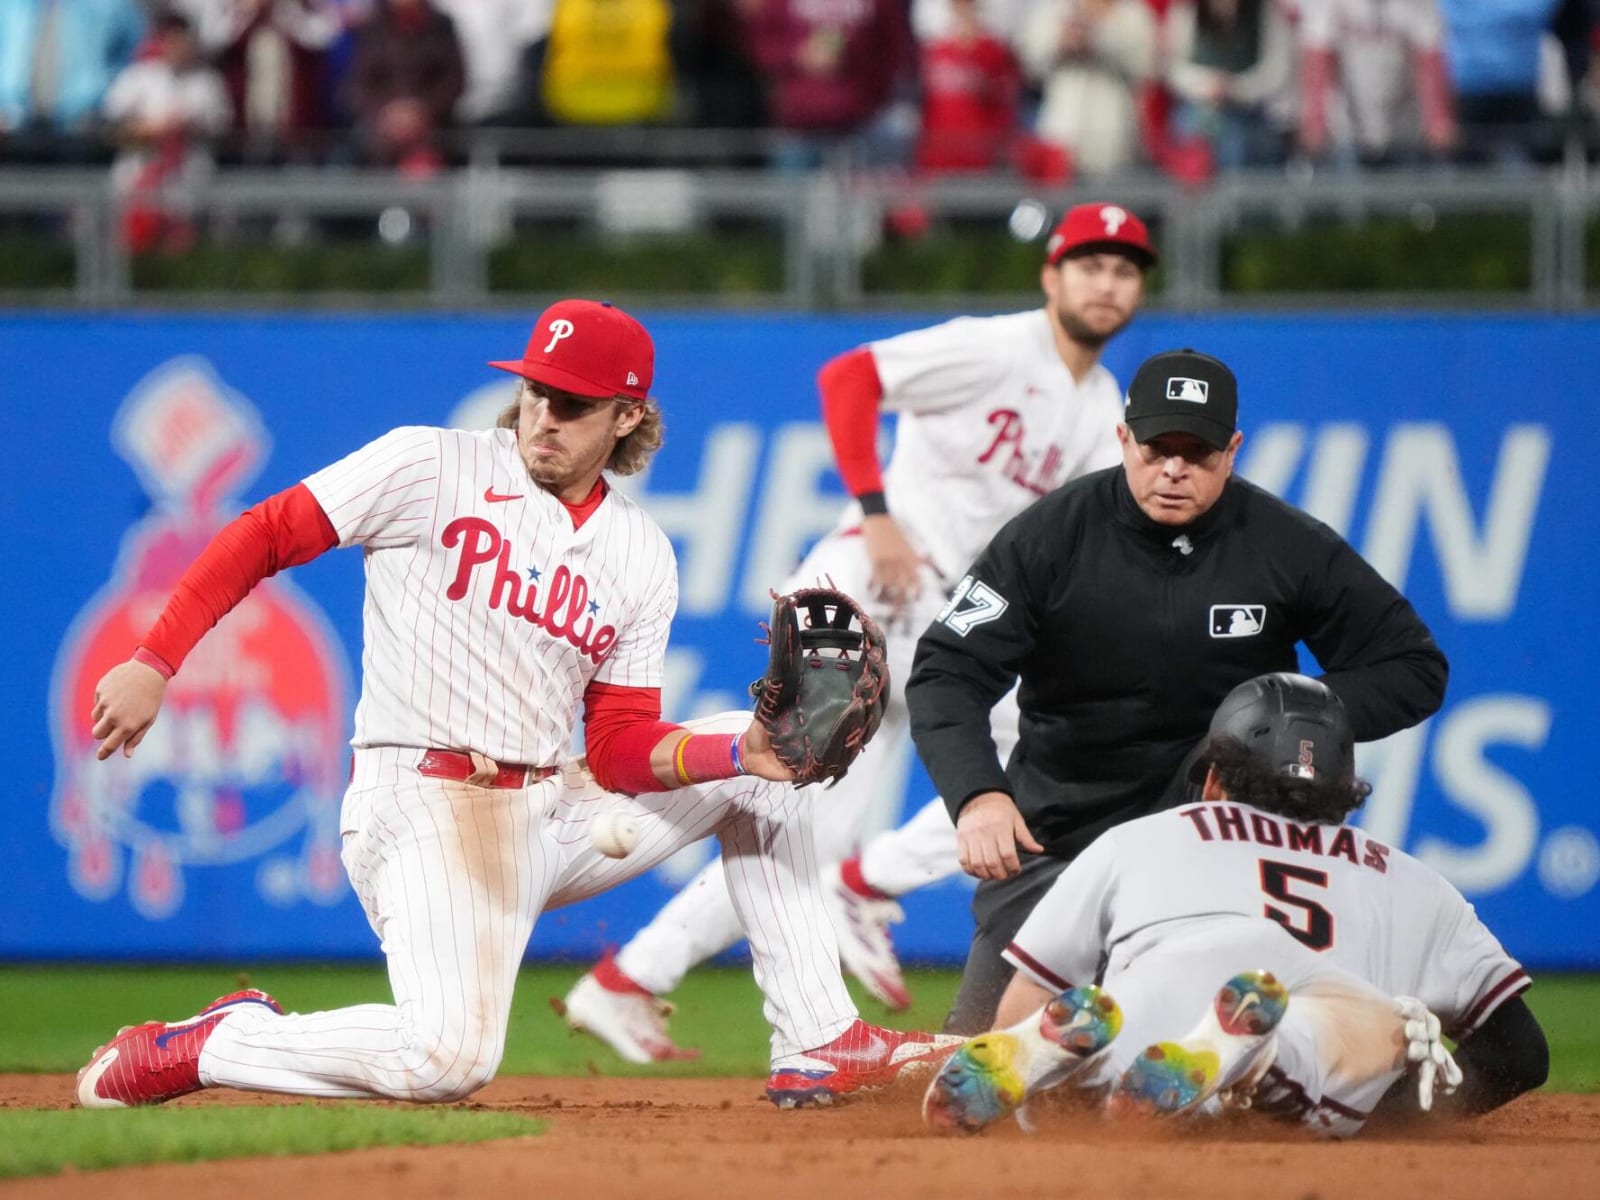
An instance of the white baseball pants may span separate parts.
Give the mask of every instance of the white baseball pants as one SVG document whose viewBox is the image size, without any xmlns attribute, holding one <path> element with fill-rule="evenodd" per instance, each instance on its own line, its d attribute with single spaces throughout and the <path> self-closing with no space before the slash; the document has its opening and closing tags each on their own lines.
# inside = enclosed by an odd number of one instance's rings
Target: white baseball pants
<svg viewBox="0 0 1600 1200">
<path fill-rule="evenodd" d="M 629 798 L 603 791 L 579 763 L 527 789 L 491 789 L 423 776 L 414 770 L 420 750 L 388 747 L 358 750 L 342 813 L 344 865 L 387 959 L 394 1002 L 282 1017 L 264 1009 L 241 1010 L 218 1025 L 201 1052 L 200 1079 L 206 1085 L 331 1097 L 384 1097 L 442 1102 L 467 1096 L 492 1079 L 502 1059 L 516 975 L 540 912 L 597 894 L 651 868 L 693 841 L 715 833 L 722 845 L 728 903 L 751 946 L 757 982 L 763 990 L 774 1058 L 826 1045 L 858 1015 L 840 976 L 835 942 L 818 885 L 808 794 L 748 777 Z M 590 846 L 587 827 L 598 812 L 620 806 L 635 815 L 641 831 L 637 847 L 624 859 L 607 859 Z M 699 728 L 743 729 L 748 713 L 693 723 Z"/>
</svg>

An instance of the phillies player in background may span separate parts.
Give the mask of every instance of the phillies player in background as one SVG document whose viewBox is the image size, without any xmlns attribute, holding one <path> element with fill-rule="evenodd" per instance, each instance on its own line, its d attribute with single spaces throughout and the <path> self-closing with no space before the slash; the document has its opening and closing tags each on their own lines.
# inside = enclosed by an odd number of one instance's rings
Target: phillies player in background
<svg viewBox="0 0 1600 1200">
<path fill-rule="evenodd" d="M 911 1003 L 887 927 L 903 917 L 893 897 L 959 872 L 956 832 L 943 802 L 935 798 L 902 828 L 877 837 L 859 857 L 851 856 L 868 806 L 897 781 L 909 727 L 903 692 L 917 638 L 944 605 L 948 591 L 1005 521 L 1071 478 L 1121 462 L 1116 431 L 1122 412 L 1121 389 L 1100 360 L 1103 347 L 1136 315 L 1156 254 L 1143 221 L 1116 204 L 1086 204 L 1070 209 L 1050 237 L 1040 276 L 1044 307 L 985 318 L 964 317 L 859 347 L 828 362 L 819 373 L 822 410 L 843 481 L 855 499 L 793 574 L 786 588 L 823 580 L 860 599 L 888 634 L 893 692 L 877 739 L 828 795 L 828 819 L 817 823 L 819 860 L 830 865 L 825 881 L 844 966 L 893 1010 Z M 631 1062 L 674 1058 L 662 999 L 693 966 L 737 943 L 741 932 L 721 866 L 713 861 L 613 958 L 604 958 L 565 997 L 569 1023 L 600 1037 Z M 1017 742 L 1014 695 L 996 707 L 992 731 L 1002 762 Z M 880 469 L 876 445 L 881 412 L 897 413 L 895 448 L 887 468 Z"/>
<path fill-rule="evenodd" d="M 860 1021 L 843 984 L 812 856 L 810 804 L 748 713 L 725 714 L 687 728 L 659 719 L 664 653 L 677 599 L 676 561 L 666 535 L 602 475 L 639 472 L 661 442 L 661 411 L 649 397 L 655 350 L 641 324 L 608 304 L 563 300 L 539 317 L 522 359 L 490 364 L 523 377 L 516 400 L 493 431 L 401 427 L 244 513 L 219 533 L 180 579 L 164 611 L 131 657 L 99 681 L 92 717 L 99 758 L 133 753 L 158 715 L 167 683 L 199 639 L 265 577 L 341 545 L 361 545 L 365 558 L 363 685 L 355 720 L 352 778 L 341 809 L 342 862 L 386 955 L 395 1003 L 292 1015 L 255 989 L 222 996 L 186 1022 L 129 1027 L 97 1050 L 79 1076 L 78 1101 L 89 1108 L 152 1104 L 214 1085 L 315 1096 L 444 1101 L 465 1098 L 493 1078 L 502 1056 L 516 975 L 539 912 L 596 894 L 650 868 L 696 839 L 718 835 L 734 907 L 748 934 L 773 1033 L 769 1098 L 787 1108 L 890 1082 L 905 1065 L 940 1056 L 956 1039 L 881 1030 Z M 635 820 L 639 843 L 625 859 L 605 858 L 591 844 L 588 827 L 601 812 L 620 809 Z M 582 709 L 588 761 L 563 759 Z"/>
</svg>

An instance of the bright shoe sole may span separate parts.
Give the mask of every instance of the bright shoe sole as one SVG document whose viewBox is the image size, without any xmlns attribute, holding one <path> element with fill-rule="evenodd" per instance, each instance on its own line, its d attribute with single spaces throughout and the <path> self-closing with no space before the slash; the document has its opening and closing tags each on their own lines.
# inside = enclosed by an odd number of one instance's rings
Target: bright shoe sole
<svg viewBox="0 0 1600 1200">
<path fill-rule="evenodd" d="M 970 1039 L 949 1058 L 930 1085 L 923 1102 L 924 1123 L 934 1128 L 967 1132 L 977 1131 L 1015 1112 L 1031 1095 L 1065 1080 L 1088 1058 L 1109 1044 L 1120 1030 L 1123 1016 L 1112 997 L 1091 986 L 1070 989 L 1046 1004 L 1040 1014 L 1006 1030 L 990 1032 Z"/>
<path fill-rule="evenodd" d="M 1234 976 L 1219 991 L 1197 1029 L 1180 1041 L 1159 1042 L 1147 1047 L 1121 1077 L 1110 1100 L 1111 1111 L 1123 1115 L 1172 1116 L 1195 1109 L 1217 1092 L 1234 1084 L 1258 1064 L 1259 1057 L 1285 1015 L 1289 1000 L 1288 990 L 1268 971 L 1249 971 Z"/>
</svg>

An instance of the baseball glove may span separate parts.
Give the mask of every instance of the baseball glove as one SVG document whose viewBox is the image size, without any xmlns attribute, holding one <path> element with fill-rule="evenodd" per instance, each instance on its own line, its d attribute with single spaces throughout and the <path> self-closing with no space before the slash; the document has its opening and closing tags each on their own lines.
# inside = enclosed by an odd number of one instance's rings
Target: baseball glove
<svg viewBox="0 0 1600 1200">
<path fill-rule="evenodd" d="M 765 675 L 751 684 L 750 691 L 756 699 L 755 718 L 768 731 L 778 759 L 795 774 L 797 786 L 841 778 L 879 727 L 888 697 L 889 678 L 884 635 L 879 627 L 846 593 L 820 586 L 775 596 L 768 634 L 771 654 Z"/>
</svg>

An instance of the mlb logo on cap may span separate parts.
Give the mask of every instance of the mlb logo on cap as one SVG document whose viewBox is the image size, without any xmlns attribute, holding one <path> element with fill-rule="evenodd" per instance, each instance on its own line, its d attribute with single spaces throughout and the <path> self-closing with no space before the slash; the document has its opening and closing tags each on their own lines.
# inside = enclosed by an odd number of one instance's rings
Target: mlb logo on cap
<svg viewBox="0 0 1600 1200">
<path fill-rule="evenodd" d="M 606 301 L 564 300 L 549 307 L 536 322 L 521 360 L 492 361 L 489 365 L 576 395 L 597 398 L 623 397 L 646 400 L 653 375 L 654 349 L 650 335 L 638 321 Z"/>
<path fill-rule="evenodd" d="M 1190 348 L 1157 353 L 1139 366 L 1128 388 L 1123 420 L 1137 441 L 1144 443 L 1167 434 L 1186 433 L 1197 437 L 1216 450 L 1227 448 L 1237 428 L 1237 382 L 1231 370 L 1219 360 Z"/>
</svg>

